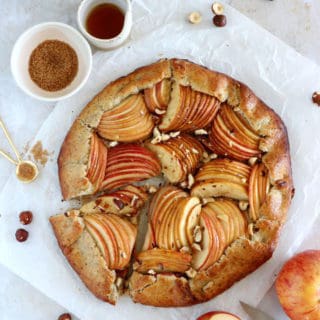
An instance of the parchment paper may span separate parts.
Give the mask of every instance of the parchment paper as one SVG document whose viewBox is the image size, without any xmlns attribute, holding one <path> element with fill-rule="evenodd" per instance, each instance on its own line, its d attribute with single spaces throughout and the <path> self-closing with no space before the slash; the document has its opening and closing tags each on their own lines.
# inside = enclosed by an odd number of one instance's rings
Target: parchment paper
<svg viewBox="0 0 320 320">
<path fill-rule="evenodd" d="M 219 29 L 212 26 L 208 1 L 193 2 L 174 0 L 164 0 L 161 9 L 151 0 L 134 2 L 136 21 L 132 35 L 132 40 L 125 46 L 113 52 L 99 52 L 95 54 L 92 74 L 87 84 L 80 93 L 73 97 L 57 104 L 53 112 L 45 122 L 33 142 L 41 140 L 44 148 L 55 153 L 40 174 L 39 179 L 30 185 L 21 185 L 13 175 L 9 180 L 0 196 L 0 261 L 14 272 L 82 319 L 92 320 L 109 319 L 174 319 L 194 319 L 201 314 L 213 309 L 222 309 L 231 311 L 239 315 L 244 319 L 248 319 L 239 306 L 239 299 L 256 306 L 272 284 L 276 273 L 285 259 L 297 248 L 307 234 L 319 214 L 319 206 L 320 174 L 318 165 L 320 158 L 320 131 L 318 124 L 320 117 L 320 110 L 310 102 L 313 91 L 320 88 L 320 68 L 231 8 L 226 8 L 228 23 L 227 27 Z M 59 249 L 48 221 L 49 216 L 63 211 L 73 205 L 67 202 L 62 202 L 58 181 L 56 159 L 62 142 L 66 133 L 76 116 L 89 100 L 110 81 L 128 73 L 138 67 L 152 62 L 163 57 L 173 57 L 186 58 L 216 70 L 224 72 L 249 85 L 264 101 L 278 112 L 286 124 L 290 138 L 293 172 L 296 190 L 296 194 L 280 239 L 279 245 L 272 259 L 252 274 L 212 301 L 188 308 L 154 308 L 132 303 L 128 297 L 122 297 L 116 307 L 111 306 L 98 300 L 88 291 L 68 264 Z M 35 218 L 33 223 L 26 228 L 31 232 L 27 243 L 17 243 L 14 237 L 15 230 L 20 227 L 18 220 L 18 213 L 23 210 L 33 210 Z M 191 25 L 184 21 L 186 14 L 196 8 L 202 9 L 203 21 L 200 25 Z M 144 27 L 150 23 L 153 32 L 142 37 Z"/>
</svg>

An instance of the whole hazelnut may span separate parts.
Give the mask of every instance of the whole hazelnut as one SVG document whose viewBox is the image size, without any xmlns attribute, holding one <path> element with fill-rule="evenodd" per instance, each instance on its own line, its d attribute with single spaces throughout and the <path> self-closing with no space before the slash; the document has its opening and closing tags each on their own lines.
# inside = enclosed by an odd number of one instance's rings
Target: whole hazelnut
<svg viewBox="0 0 320 320">
<path fill-rule="evenodd" d="M 70 314 L 68 313 L 63 313 L 65 314 L 61 314 L 58 319 L 59 320 L 72 320 L 72 318 Z"/>
<path fill-rule="evenodd" d="M 224 27 L 226 25 L 227 21 L 226 16 L 224 15 L 215 15 L 213 18 L 213 24 L 218 27 Z"/>
<path fill-rule="evenodd" d="M 316 92 L 314 92 L 312 96 L 312 99 L 313 103 L 318 104 L 316 105 L 320 106 L 320 92 L 318 91 Z"/>
<path fill-rule="evenodd" d="M 27 233 L 29 232 L 24 229 L 18 229 L 15 234 L 16 240 L 19 242 L 23 242 L 27 240 L 29 234 Z"/>
<path fill-rule="evenodd" d="M 23 211 L 19 214 L 19 218 L 20 222 L 24 225 L 27 225 L 31 223 L 33 218 L 33 215 L 31 211 Z"/>
</svg>

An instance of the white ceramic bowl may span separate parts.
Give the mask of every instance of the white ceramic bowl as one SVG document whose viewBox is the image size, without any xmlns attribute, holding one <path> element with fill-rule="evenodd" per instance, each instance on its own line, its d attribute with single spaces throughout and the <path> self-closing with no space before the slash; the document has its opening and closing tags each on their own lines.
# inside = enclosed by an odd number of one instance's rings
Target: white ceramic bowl
<svg viewBox="0 0 320 320">
<path fill-rule="evenodd" d="M 83 0 L 79 6 L 78 11 L 77 18 L 78 26 L 81 31 L 90 43 L 99 48 L 104 50 L 117 48 L 127 39 L 131 31 L 132 25 L 132 9 L 131 0 Z M 88 33 L 86 29 L 86 23 L 87 17 L 90 12 L 94 7 L 104 3 L 111 3 L 119 7 L 123 12 L 125 16 L 124 25 L 122 30 L 116 37 L 109 39 L 103 39 L 97 38 Z"/>
<path fill-rule="evenodd" d="M 92 55 L 90 46 L 81 34 L 77 30 L 70 26 L 62 23 L 54 22 L 48 22 L 33 26 L 21 35 L 16 42 L 13 48 L 11 56 L 11 71 L 19 87 L 27 94 L 35 98 L 46 101 L 57 101 L 69 97 L 78 91 L 84 85 L 88 78 L 92 67 Z M 76 76 L 69 86 L 61 90 L 53 92 L 46 91 L 37 86 L 32 80 L 28 72 L 29 59 L 32 52 L 40 43 L 46 40 L 54 40 L 52 39 L 63 41 L 71 46 L 75 51 L 78 57 L 78 71 Z"/>
</svg>

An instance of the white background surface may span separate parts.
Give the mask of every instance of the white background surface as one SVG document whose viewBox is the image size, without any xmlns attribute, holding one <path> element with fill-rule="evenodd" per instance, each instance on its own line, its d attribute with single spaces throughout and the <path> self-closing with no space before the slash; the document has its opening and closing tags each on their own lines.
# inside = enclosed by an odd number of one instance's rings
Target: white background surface
<svg viewBox="0 0 320 320">
<path fill-rule="evenodd" d="M 0 0 L 0 7 L 1 44 L 0 53 L 0 114 L 7 124 L 14 137 L 19 149 L 23 150 L 27 143 L 34 135 L 41 123 L 41 119 L 45 119 L 52 109 L 53 105 L 35 101 L 23 94 L 16 86 L 10 74 L 9 65 L 10 51 L 15 40 L 22 31 L 38 22 L 47 21 L 59 21 L 68 23 L 75 26 L 75 13 L 79 1 L 38 1 Z M 226 1 L 302 53 L 320 64 L 320 43 L 319 34 L 320 26 L 318 21 L 315 17 L 320 15 L 319 1 L 285 0 L 270 1 L 266 0 L 236 0 L 232 1 Z M 22 281 L 3 268 L 0 268 L 0 320 L 24 319 L 28 320 L 47 319 L 56 319 L 62 309 Z M 287 319 L 279 313 L 274 295 L 272 290 L 262 303 L 261 307 L 266 309 L 278 320 Z M 11 165 L 0 158 L 0 189 L 2 186 L 13 169 Z M 315 230 L 305 242 L 303 248 L 320 248 L 320 242 L 314 241 Z M 8 150 L 5 140 L 0 138 L 0 147 Z M 33 126 L 33 130 L 28 129 L 29 122 L 33 122 L 36 117 L 37 125 Z M 28 110 L 23 106 L 28 104 Z M 315 227 L 319 227 L 319 222 Z"/>
</svg>

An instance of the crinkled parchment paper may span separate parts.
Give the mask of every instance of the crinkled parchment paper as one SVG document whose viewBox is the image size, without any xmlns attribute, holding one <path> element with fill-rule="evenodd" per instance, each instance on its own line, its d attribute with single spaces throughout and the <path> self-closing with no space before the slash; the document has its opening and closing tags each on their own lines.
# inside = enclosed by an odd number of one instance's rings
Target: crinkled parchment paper
<svg viewBox="0 0 320 320">
<path fill-rule="evenodd" d="M 241 299 L 256 306 L 272 284 L 276 273 L 285 259 L 299 246 L 319 214 L 320 164 L 320 110 L 310 102 L 312 92 L 320 87 L 320 68 L 231 8 L 227 7 L 228 24 L 225 28 L 215 29 L 211 23 L 212 16 L 207 1 L 190 1 L 168 0 L 161 1 L 161 8 L 152 0 L 134 1 L 135 24 L 131 41 L 121 48 L 112 52 L 99 52 L 95 54 L 92 74 L 86 86 L 75 96 L 58 104 L 38 133 L 33 142 L 41 140 L 44 148 L 54 152 L 53 159 L 41 170 L 39 179 L 30 185 L 23 185 L 13 176 L 9 179 L 0 196 L 0 261 L 14 272 L 82 319 L 94 320 L 107 319 L 175 319 L 195 319 L 198 315 L 213 309 L 223 309 L 231 311 L 247 319 L 237 302 Z M 87 102 L 109 82 L 143 65 L 147 64 L 164 57 L 186 58 L 216 70 L 224 72 L 247 84 L 270 106 L 278 112 L 287 126 L 291 147 L 292 163 L 296 194 L 280 239 L 279 245 L 272 259 L 252 274 L 212 301 L 192 307 L 167 309 L 148 307 L 132 303 L 128 297 L 122 297 L 115 307 L 99 301 L 87 290 L 60 252 L 48 221 L 50 215 L 62 212 L 72 205 L 62 201 L 58 181 L 56 159 L 65 135 L 77 115 Z M 14 237 L 15 231 L 19 226 L 18 212 L 31 209 L 34 213 L 34 222 L 29 226 L 30 236 L 26 243 L 17 243 Z M 198 25 L 191 25 L 185 22 L 187 12 L 201 8 L 204 20 Z M 153 30 L 149 34 L 142 36 L 144 29 Z"/>
</svg>

